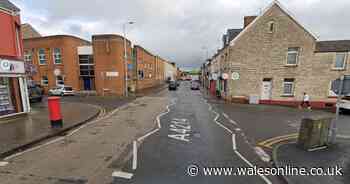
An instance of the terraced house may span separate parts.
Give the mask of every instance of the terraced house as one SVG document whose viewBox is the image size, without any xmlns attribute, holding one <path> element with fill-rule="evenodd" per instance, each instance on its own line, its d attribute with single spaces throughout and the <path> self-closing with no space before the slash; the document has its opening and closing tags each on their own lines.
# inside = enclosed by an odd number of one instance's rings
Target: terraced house
<svg viewBox="0 0 350 184">
<path fill-rule="evenodd" d="M 331 82 L 346 74 L 350 74 L 349 65 L 350 40 L 330 41 L 320 41 L 308 30 L 291 15 L 278 1 L 274 1 L 271 5 L 266 8 L 260 16 L 249 18 L 250 22 L 244 28 L 230 43 L 229 47 L 224 49 L 215 55 L 213 62 L 227 56 L 228 61 L 220 65 L 220 70 L 216 71 L 218 76 L 217 80 L 228 86 L 221 87 L 221 93 L 227 100 L 242 100 L 246 101 L 250 98 L 258 98 L 260 103 L 271 104 L 297 105 L 301 101 L 304 91 L 310 95 L 312 106 L 321 108 L 334 105 L 336 95 L 330 90 Z M 223 76 L 230 76 L 225 79 Z M 211 66 L 216 65 L 211 63 Z"/>
</svg>

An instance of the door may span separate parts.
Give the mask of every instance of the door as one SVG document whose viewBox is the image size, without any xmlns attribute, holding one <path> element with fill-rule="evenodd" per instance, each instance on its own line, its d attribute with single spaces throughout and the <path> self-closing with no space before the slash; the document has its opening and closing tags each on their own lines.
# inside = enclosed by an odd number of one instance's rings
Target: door
<svg viewBox="0 0 350 184">
<path fill-rule="evenodd" d="M 84 90 L 91 90 L 91 79 L 87 77 L 86 77 L 82 80 L 84 80 Z"/>
<path fill-rule="evenodd" d="M 271 99 L 272 91 L 272 81 L 270 80 L 264 80 L 262 84 L 262 87 L 261 100 L 269 100 Z"/>
</svg>

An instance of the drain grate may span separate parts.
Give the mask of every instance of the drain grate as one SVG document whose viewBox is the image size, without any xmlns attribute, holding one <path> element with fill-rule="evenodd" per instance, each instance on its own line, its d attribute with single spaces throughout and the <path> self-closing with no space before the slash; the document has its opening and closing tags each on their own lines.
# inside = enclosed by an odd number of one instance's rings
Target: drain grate
<svg viewBox="0 0 350 184">
<path fill-rule="evenodd" d="M 88 180 L 87 179 L 77 178 L 65 178 L 61 179 L 58 179 L 57 183 L 56 181 L 55 184 L 87 184 Z"/>
</svg>

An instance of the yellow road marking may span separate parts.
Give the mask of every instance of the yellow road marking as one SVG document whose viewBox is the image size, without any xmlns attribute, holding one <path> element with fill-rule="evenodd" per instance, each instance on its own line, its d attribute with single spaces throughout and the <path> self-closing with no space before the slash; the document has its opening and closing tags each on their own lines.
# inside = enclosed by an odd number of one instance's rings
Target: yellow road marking
<svg viewBox="0 0 350 184">
<path fill-rule="evenodd" d="M 281 136 L 274 137 L 261 142 L 256 145 L 265 147 L 269 148 L 272 148 L 272 144 L 273 145 L 280 142 L 285 141 L 292 139 L 294 139 L 298 137 L 298 133 L 292 133 L 294 134 L 290 134 Z"/>
</svg>

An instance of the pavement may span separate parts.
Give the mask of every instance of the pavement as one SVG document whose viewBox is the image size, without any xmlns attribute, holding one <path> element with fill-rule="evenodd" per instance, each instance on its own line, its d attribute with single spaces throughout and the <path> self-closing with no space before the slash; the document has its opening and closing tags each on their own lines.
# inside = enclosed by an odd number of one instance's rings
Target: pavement
<svg viewBox="0 0 350 184">
<path fill-rule="evenodd" d="M 2 161 L 8 164 L 0 168 L 0 172 L 1 184 L 75 184 L 98 183 L 104 184 L 111 183 L 112 179 L 112 173 L 120 168 L 120 164 L 113 163 L 122 163 L 122 158 L 127 157 L 130 145 L 136 138 L 145 134 L 155 127 L 155 119 L 158 114 L 164 110 L 169 101 L 165 94 L 161 93 L 156 97 L 141 97 L 115 110 L 104 117 L 88 124 L 74 133 L 53 141 L 49 144 L 40 146 L 30 151 L 11 156 Z"/>
<path fill-rule="evenodd" d="M 300 168 L 305 168 L 308 172 L 305 176 L 299 175 L 285 175 L 283 176 L 286 181 L 291 184 L 305 184 L 303 183 L 312 184 L 346 184 L 350 183 L 350 144 L 349 140 L 345 139 L 338 139 L 337 144 L 330 147 L 326 149 L 311 152 L 305 151 L 297 147 L 298 146 L 294 143 L 283 144 L 275 148 L 274 159 L 277 167 L 283 167 L 287 167 L 285 166 Z M 309 170 L 313 168 L 321 168 L 323 169 L 318 171 L 320 175 L 312 176 L 311 170 Z M 337 173 L 335 169 L 336 167 L 341 168 L 340 173 Z"/>
<path fill-rule="evenodd" d="M 0 154 L 2 158 L 16 151 L 20 151 L 17 149 L 22 149 L 43 140 L 57 135 L 66 130 L 79 125 L 92 119 L 96 117 L 100 113 L 100 108 L 96 106 L 78 103 L 63 102 L 61 105 L 61 109 L 63 120 L 63 128 L 57 129 L 52 129 L 51 126 L 48 113 L 47 105 L 46 103 L 32 104 L 32 110 L 29 114 L 18 117 L 0 121 Z"/>
</svg>

